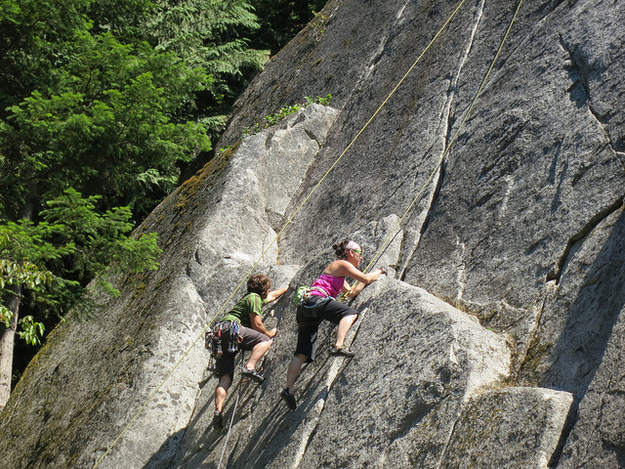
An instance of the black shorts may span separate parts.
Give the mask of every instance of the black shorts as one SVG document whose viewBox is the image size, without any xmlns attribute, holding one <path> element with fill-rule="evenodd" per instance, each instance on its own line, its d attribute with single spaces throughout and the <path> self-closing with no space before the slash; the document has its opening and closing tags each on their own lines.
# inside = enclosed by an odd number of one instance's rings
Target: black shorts
<svg viewBox="0 0 625 469">
<path fill-rule="evenodd" d="M 243 350 L 251 350 L 256 344 L 272 340 L 266 335 L 253 329 L 243 326 L 239 326 L 239 334 L 242 338 L 242 342 L 239 343 L 239 348 Z M 216 360 L 216 368 L 215 372 L 218 378 L 220 378 L 227 374 L 233 375 L 235 367 L 235 359 L 236 353 L 231 353 L 225 352 L 221 357 Z"/>
<path fill-rule="evenodd" d="M 319 326 L 322 321 L 326 320 L 334 324 L 338 324 L 344 317 L 352 315 L 357 315 L 358 311 L 332 298 L 326 298 L 315 295 L 310 295 L 302 305 L 298 306 L 297 312 L 298 332 L 298 339 L 295 354 L 301 354 L 307 357 L 307 362 L 312 362 L 314 359 L 316 341 Z"/>
</svg>

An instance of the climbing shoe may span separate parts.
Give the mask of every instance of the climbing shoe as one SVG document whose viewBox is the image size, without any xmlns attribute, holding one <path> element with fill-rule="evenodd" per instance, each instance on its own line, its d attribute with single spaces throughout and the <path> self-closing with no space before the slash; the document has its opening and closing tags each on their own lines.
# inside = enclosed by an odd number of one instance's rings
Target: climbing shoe
<svg viewBox="0 0 625 469">
<path fill-rule="evenodd" d="M 281 393 L 280 395 L 281 397 L 285 402 L 290 410 L 295 410 L 297 406 L 294 394 L 289 393 L 288 389 L 285 388 Z"/>
<path fill-rule="evenodd" d="M 341 356 L 348 357 L 350 358 L 355 356 L 355 353 L 351 351 L 344 346 L 338 347 L 334 346 L 336 347 L 333 347 L 330 353 L 330 355 L 337 356 Z"/>
<path fill-rule="evenodd" d="M 221 430 L 223 427 L 223 416 L 221 412 L 217 411 L 215 411 L 213 419 L 213 427 L 218 430 Z"/>
<path fill-rule="evenodd" d="M 255 370 L 249 370 L 244 367 L 242 367 L 242 376 L 245 377 L 252 379 L 255 382 L 259 384 L 263 382 L 265 378 Z"/>
</svg>

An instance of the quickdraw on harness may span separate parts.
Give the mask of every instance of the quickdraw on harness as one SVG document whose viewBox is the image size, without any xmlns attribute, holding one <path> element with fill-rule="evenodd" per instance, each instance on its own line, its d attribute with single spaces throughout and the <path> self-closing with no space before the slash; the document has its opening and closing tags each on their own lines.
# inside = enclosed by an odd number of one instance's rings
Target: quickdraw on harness
<svg viewBox="0 0 625 469">
<path fill-rule="evenodd" d="M 326 290 L 321 287 L 316 286 L 310 287 L 306 286 L 302 286 L 297 289 L 296 294 L 295 302 L 297 306 L 297 321 L 301 324 L 309 323 L 313 324 L 319 322 L 317 313 L 318 309 L 327 302 L 333 299 Z M 318 291 L 323 295 L 311 295 L 312 291 Z M 312 301 L 312 297 L 316 299 L 316 301 Z"/>
<path fill-rule="evenodd" d="M 312 287 L 306 286 L 300 286 L 296 291 L 294 301 L 297 306 L 303 305 L 302 306 L 306 307 L 305 302 L 308 298 L 312 291 L 317 291 L 323 294 L 324 297 L 329 299 L 331 296 L 324 288 L 316 286 Z"/>
<path fill-rule="evenodd" d="M 205 347 L 210 350 L 215 358 L 220 358 L 225 353 L 235 354 L 239 349 L 239 345 L 242 341 L 243 338 L 239 335 L 239 323 L 234 321 L 224 321 L 215 325 L 215 327 L 211 330 L 206 331 L 205 336 Z"/>
</svg>

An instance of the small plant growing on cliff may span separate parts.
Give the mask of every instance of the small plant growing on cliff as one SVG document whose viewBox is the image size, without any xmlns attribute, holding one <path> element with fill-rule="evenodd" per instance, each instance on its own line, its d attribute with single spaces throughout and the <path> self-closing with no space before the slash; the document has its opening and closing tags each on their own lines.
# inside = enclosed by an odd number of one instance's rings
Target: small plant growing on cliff
<svg viewBox="0 0 625 469">
<path fill-rule="evenodd" d="M 320 41 L 324 33 L 329 20 L 325 15 L 317 14 L 315 18 L 312 23 L 313 34 L 316 41 Z"/>
<path fill-rule="evenodd" d="M 282 106 L 275 114 L 271 114 L 264 117 L 264 124 L 256 123 L 249 127 L 244 127 L 242 133 L 242 137 L 245 137 L 253 135 L 268 127 L 275 125 L 288 116 L 298 111 L 307 107 L 312 104 L 320 104 L 326 106 L 330 104 L 332 97 L 330 93 L 325 97 L 318 97 L 314 99 L 309 97 L 305 97 L 305 102 Z"/>
<path fill-rule="evenodd" d="M 266 116 L 265 115 L 264 119 L 266 123 L 266 127 L 272 126 L 278 123 L 283 120 L 287 116 L 296 112 L 306 106 L 298 103 L 293 105 L 286 105 L 279 109 L 275 114 Z"/>
</svg>

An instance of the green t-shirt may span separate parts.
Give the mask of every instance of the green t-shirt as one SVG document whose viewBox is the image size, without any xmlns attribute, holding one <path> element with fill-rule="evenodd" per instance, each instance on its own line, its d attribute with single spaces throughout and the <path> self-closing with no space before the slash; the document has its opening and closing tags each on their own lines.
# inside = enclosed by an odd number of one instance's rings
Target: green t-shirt
<svg viewBox="0 0 625 469">
<path fill-rule="evenodd" d="M 248 293 L 227 313 L 222 317 L 221 321 L 234 321 L 238 322 L 243 326 L 250 328 L 251 327 L 250 314 L 256 314 L 260 316 L 262 315 L 262 305 L 266 303 L 266 300 L 262 300 L 260 295 L 256 293 Z"/>
</svg>

